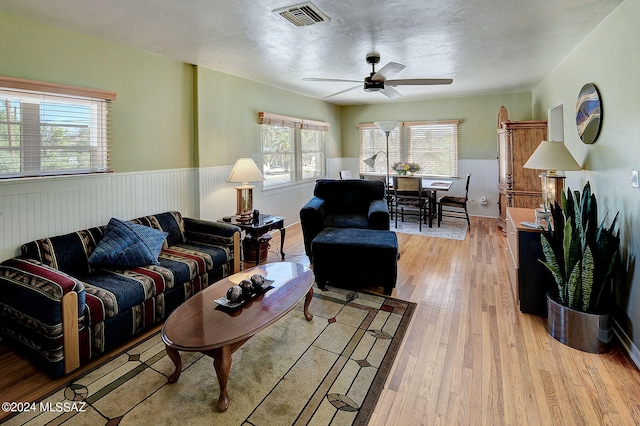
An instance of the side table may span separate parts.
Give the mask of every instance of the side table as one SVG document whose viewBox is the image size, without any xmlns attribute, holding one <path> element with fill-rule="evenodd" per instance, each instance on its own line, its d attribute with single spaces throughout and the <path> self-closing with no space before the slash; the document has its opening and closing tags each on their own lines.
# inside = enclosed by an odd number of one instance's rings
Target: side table
<svg viewBox="0 0 640 426">
<path fill-rule="evenodd" d="M 280 253 L 283 261 L 285 259 L 284 244 L 286 230 L 284 226 L 285 217 L 279 216 L 260 214 L 257 222 L 239 222 L 236 216 L 232 216 L 230 223 L 240 228 L 253 238 L 253 240 L 256 247 L 256 265 L 260 264 L 260 237 L 268 232 L 272 230 L 279 230 L 281 238 L 280 245 Z"/>
</svg>

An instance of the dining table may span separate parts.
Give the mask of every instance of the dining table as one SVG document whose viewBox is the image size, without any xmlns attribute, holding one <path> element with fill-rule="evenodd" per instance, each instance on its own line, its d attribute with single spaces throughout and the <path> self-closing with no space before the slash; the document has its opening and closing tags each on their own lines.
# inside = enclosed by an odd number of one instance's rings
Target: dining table
<svg viewBox="0 0 640 426">
<path fill-rule="evenodd" d="M 424 193 L 428 196 L 429 204 L 429 212 L 428 216 L 429 220 L 429 227 L 432 227 L 432 224 L 434 216 L 437 212 L 437 191 L 449 191 L 453 183 L 454 182 L 450 180 L 432 179 L 422 178 L 422 189 Z"/>
<path fill-rule="evenodd" d="M 429 220 L 429 227 L 432 227 L 433 219 L 437 212 L 437 192 L 440 191 L 448 192 L 454 181 L 445 179 L 436 179 L 425 177 L 422 180 L 422 189 L 425 196 L 426 194 L 429 204 L 429 212 L 428 216 Z M 386 181 L 385 175 L 371 174 L 367 174 L 361 173 L 361 177 L 365 179 L 378 179 Z M 392 194 L 393 185 L 388 181 L 388 194 Z"/>
</svg>

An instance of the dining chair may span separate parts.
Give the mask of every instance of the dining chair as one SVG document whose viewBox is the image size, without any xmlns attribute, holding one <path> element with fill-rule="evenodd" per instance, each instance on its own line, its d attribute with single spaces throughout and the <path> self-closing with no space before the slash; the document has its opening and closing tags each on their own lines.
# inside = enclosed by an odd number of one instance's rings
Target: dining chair
<svg viewBox="0 0 640 426">
<path fill-rule="evenodd" d="M 469 187 L 471 174 L 467 174 L 465 192 L 465 197 L 445 196 L 441 197 L 437 202 L 438 208 L 438 226 L 440 226 L 443 216 L 455 218 L 466 219 L 469 231 L 470 229 L 470 222 L 467 207 Z"/>
<path fill-rule="evenodd" d="M 395 217 L 396 229 L 398 222 L 398 215 L 404 223 L 404 215 L 418 215 L 419 229 L 421 231 L 423 220 L 426 225 L 428 205 L 428 199 L 423 192 L 422 187 L 422 177 L 406 176 L 393 176 L 393 202 L 395 213 Z"/>
<path fill-rule="evenodd" d="M 339 175 L 341 180 L 350 179 L 352 178 L 352 174 L 351 170 L 341 170 L 339 173 Z"/>
<path fill-rule="evenodd" d="M 387 180 L 385 175 L 378 175 L 366 174 L 360 173 L 360 178 L 366 180 L 375 180 L 382 181 L 386 188 L 387 186 Z M 386 196 L 388 207 L 390 214 L 390 219 L 393 219 L 394 212 L 393 209 L 393 197 L 391 193 L 391 188 L 387 188 L 387 196 Z"/>
</svg>

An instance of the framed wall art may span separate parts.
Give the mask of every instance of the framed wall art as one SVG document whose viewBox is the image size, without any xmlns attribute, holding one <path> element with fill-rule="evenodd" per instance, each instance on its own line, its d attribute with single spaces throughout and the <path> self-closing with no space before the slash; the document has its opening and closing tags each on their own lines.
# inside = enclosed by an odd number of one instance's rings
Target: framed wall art
<svg viewBox="0 0 640 426">
<path fill-rule="evenodd" d="M 600 131 L 602 119 L 602 107 L 599 93 L 595 85 L 588 83 L 583 86 L 579 94 L 576 105 L 576 121 L 577 131 L 580 138 L 585 144 L 591 144 L 595 142 L 598 137 Z"/>
</svg>

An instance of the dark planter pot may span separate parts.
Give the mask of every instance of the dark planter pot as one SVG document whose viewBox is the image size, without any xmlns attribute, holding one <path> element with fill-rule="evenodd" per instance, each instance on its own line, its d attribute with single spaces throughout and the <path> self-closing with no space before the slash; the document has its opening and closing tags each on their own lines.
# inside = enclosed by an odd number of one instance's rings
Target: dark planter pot
<svg viewBox="0 0 640 426">
<path fill-rule="evenodd" d="M 608 352 L 611 348 L 613 334 L 611 326 L 611 319 L 609 314 L 594 314 L 581 312 L 565 306 L 561 304 L 547 293 L 548 316 L 547 317 L 547 330 L 555 339 L 568 346 L 585 352 L 594 353 L 603 353 Z"/>
</svg>

